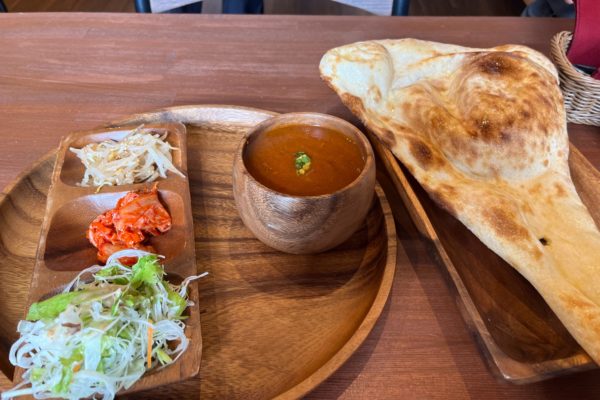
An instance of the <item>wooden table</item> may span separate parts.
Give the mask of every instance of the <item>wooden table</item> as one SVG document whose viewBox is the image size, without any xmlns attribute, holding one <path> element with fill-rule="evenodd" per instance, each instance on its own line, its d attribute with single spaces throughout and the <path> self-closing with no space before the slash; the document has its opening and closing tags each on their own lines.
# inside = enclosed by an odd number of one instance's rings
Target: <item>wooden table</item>
<svg viewBox="0 0 600 400">
<path fill-rule="evenodd" d="M 488 18 L 435 18 L 231 16 L 97 14 L 0 14 L 0 187 L 4 187 L 35 160 L 58 145 L 59 137 L 73 130 L 88 129 L 130 114 L 173 105 L 212 103 L 233 104 L 269 109 L 280 112 L 315 111 L 333 114 L 354 120 L 335 95 L 319 80 L 318 63 L 321 56 L 328 48 L 355 41 L 381 38 L 414 37 L 473 46 L 491 46 L 508 42 L 525 44 L 548 54 L 550 37 L 558 31 L 571 29 L 573 21 L 552 19 Z M 395 205 L 400 251 L 406 252 L 412 263 L 399 266 L 390 300 L 374 330 L 359 351 L 336 373 L 308 397 L 312 398 L 377 399 L 443 399 L 472 398 L 476 399 L 597 398 L 600 391 L 600 370 L 588 372 L 525 386 L 517 386 L 496 381 L 488 371 L 475 342 L 468 332 L 442 274 L 412 226 L 404 209 L 393 192 L 387 194 Z M 571 140 L 600 168 L 600 128 L 570 126 Z"/>
</svg>

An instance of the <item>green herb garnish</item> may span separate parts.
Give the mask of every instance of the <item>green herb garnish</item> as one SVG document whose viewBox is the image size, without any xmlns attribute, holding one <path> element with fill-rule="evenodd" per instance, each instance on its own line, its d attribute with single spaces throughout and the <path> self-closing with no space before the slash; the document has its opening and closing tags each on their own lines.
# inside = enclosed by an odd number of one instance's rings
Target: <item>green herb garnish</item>
<svg viewBox="0 0 600 400">
<path fill-rule="evenodd" d="M 300 151 L 295 153 L 295 166 L 297 175 L 303 175 L 307 173 L 311 167 L 311 158 L 304 152 Z"/>
</svg>

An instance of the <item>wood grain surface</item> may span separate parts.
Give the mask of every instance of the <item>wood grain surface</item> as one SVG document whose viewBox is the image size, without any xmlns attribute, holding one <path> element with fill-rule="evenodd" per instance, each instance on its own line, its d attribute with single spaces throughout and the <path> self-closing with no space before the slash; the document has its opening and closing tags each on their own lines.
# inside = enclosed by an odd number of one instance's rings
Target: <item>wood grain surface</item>
<svg viewBox="0 0 600 400">
<path fill-rule="evenodd" d="M 309 111 L 329 113 L 357 122 L 318 77 L 318 63 L 323 53 L 330 48 L 359 40 L 408 37 L 485 47 L 506 43 L 526 44 L 549 55 L 549 40 L 556 32 L 572 29 L 572 20 L 504 18 L 436 18 L 233 16 L 74 14 L 0 14 L 0 139 L 0 186 L 6 187 L 21 171 L 58 145 L 59 137 L 71 131 L 89 129 L 126 115 L 173 105 L 208 103 L 236 104 L 282 112 Z M 307 397 L 315 399 L 336 398 L 417 399 L 480 398 L 493 399 L 594 399 L 600 389 L 600 371 L 590 371 L 531 385 L 516 386 L 496 381 L 487 369 L 476 344 L 465 325 L 453 295 L 428 248 L 420 236 L 389 179 L 384 175 L 379 177 L 395 214 L 400 253 L 407 255 L 410 262 L 398 264 L 390 301 L 365 343 L 340 370 Z M 600 128 L 569 125 L 570 139 L 597 169 L 600 165 Z M 2 292 L 8 310 L 18 310 L 24 300 L 18 295 L 30 282 L 19 282 Z M 15 241 L 39 222 L 42 216 L 35 215 L 25 222 L 4 221 L 13 227 Z M 29 188 L 40 188 L 37 196 L 44 197 L 45 182 L 28 181 Z M 29 251 L 37 244 L 24 242 L 19 245 Z"/>
<path fill-rule="evenodd" d="M 172 176 L 159 182 L 159 192 L 172 216 L 173 230 L 151 242 L 166 256 L 166 271 L 183 277 L 207 271 L 208 275 L 199 282 L 199 290 L 191 289 L 190 297 L 195 303 L 186 331 L 192 345 L 175 365 L 141 379 L 132 391 L 142 391 L 134 397 L 172 396 L 187 400 L 194 397 L 254 399 L 271 398 L 294 399 L 305 394 L 332 374 L 362 343 L 375 324 L 388 298 L 396 265 L 396 243 L 393 216 L 381 188 L 377 189 L 366 218 L 348 240 L 327 253 L 306 255 L 283 254 L 259 242 L 241 222 L 233 200 L 232 175 L 234 155 L 245 135 L 258 121 L 271 115 L 267 112 L 216 106 L 196 106 L 139 115 L 114 125 L 136 127 L 142 124 L 150 128 L 168 127 L 176 137 L 170 139 L 184 150 L 187 137 L 188 177 L 192 194 L 193 217 L 180 201 L 190 200 L 180 189 L 187 188 L 187 180 Z M 25 258 L 0 260 L 0 288 L 11 287 L 15 280 L 32 280 L 30 298 L 34 299 L 69 281 L 76 273 L 71 259 L 68 263 L 49 262 L 48 251 L 50 241 L 60 243 L 54 253 L 67 254 L 72 247 L 72 258 L 88 261 L 94 259 L 95 249 L 78 238 L 91 219 L 114 203 L 121 193 L 118 186 L 103 188 L 102 193 L 94 194 L 94 189 L 69 186 L 64 181 L 63 159 L 70 144 L 104 136 L 122 137 L 121 131 L 101 131 L 76 133 L 63 140 L 52 176 L 43 177 L 46 168 L 35 167 L 7 194 L 12 200 L 0 201 L 0 213 L 6 220 L 21 221 L 45 208 L 45 199 L 16 190 L 32 179 L 52 183 L 48 199 L 49 208 L 42 224 L 37 254 L 22 254 Z M 6 359 L 8 348 L 15 339 L 13 331 L 27 308 L 23 307 L 18 314 L 4 314 L 4 325 L 9 332 L 0 338 L 3 372 L 10 374 Z M 7 259 L 21 249 L 12 242 L 0 249 Z M 186 156 L 175 153 L 175 165 L 185 173 Z M 175 120 L 187 123 L 187 136 L 175 131 L 186 132 L 181 124 L 159 124 L 161 118 L 170 122 Z M 0 225 L 0 238 L 11 235 L 10 225 Z M 190 379 L 197 372 L 201 353 L 204 366 L 200 378 Z M 36 262 L 31 279 L 26 266 L 35 256 Z M 195 236 L 195 247 L 188 248 L 187 234 Z M 198 314 L 202 314 L 203 330 L 201 341 Z M 39 235 L 33 234 L 23 240 L 34 243 Z M 137 184 L 124 186 L 125 190 L 143 186 Z M 202 352 L 201 342 L 206 342 L 206 352 Z M 192 257 L 196 247 L 198 258 Z M 61 229 L 51 229 L 59 223 Z"/>
</svg>

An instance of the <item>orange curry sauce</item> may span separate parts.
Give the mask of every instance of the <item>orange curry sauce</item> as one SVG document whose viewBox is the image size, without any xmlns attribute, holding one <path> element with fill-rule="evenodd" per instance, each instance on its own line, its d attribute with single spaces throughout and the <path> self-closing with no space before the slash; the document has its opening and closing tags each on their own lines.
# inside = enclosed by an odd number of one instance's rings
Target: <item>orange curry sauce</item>
<svg viewBox="0 0 600 400">
<path fill-rule="evenodd" d="M 302 125 L 287 125 L 269 130 L 253 137 L 246 147 L 244 154 L 244 162 L 247 169 L 254 178 L 265 186 L 282 193 L 299 196 L 311 196 L 332 193 L 346 186 L 352 182 L 359 176 L 365 165 L 365 157 L 359 147 L 354 140 L 338 131 L 325 127 Z M 296 162 L 302 152 L 310 158 L 310 166 L 304 171 L 299 171 Z"/>
</svg>

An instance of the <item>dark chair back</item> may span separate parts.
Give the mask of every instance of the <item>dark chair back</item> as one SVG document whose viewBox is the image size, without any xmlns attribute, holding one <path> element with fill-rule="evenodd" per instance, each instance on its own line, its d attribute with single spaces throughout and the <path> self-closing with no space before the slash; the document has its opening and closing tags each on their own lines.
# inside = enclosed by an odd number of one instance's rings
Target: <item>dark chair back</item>
<svg viewBox="0 0 600 400">
<path fill-rule="evenodd" d="M 223 0 L 223 13 L 227 14 L 231 13 L 235 14 L 239 13 L 244 14 L 262 14 L 264 9 L 263 2 L 262 0 Z M 409 11 L 410 0 L 393 0 L 392 11 L 392 16 L 407 16 Z M 152 12 L 150 4 L 150 0 L 135 0 L 135 8 L 137 13 L 148 13 Z M 182 12 L 201 12 L 201 2 L 197 5 L 191 5 L 186 7 L 190 7 L 197 6 L 192 10 L 186 10 L 184 6 Z M 2 4 L 2 0 L 0 0 L 0 4 Z"/>
<path fill-rule="evenodd" d="M 184 6 L 176 8 L 172 10 L 166 11 L 164 12 L 171 13 L 202 13 L 202 2 L 200 1 L 195 3 Z M 135 0 L 134 3 L 136 12 L 141 13 L 152 13 L 151 5 L 149 0 Z"/>
<path fill-rule="evenodd" d="M 409 12 L 409 10 L 410 0 L 395 0 L 393 1 L 392 10 L 392 15 L 395 16 L 407 16 Z"/>
<path fill-rule="evenodd" d="M 135 0 L 135 8 L 136 12 L 141 13 L 151 13 L 151 11 L 150 0 Z"/>
</svg>

